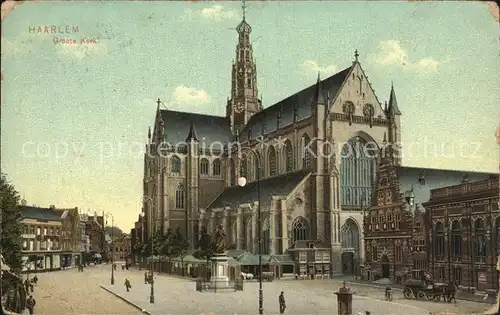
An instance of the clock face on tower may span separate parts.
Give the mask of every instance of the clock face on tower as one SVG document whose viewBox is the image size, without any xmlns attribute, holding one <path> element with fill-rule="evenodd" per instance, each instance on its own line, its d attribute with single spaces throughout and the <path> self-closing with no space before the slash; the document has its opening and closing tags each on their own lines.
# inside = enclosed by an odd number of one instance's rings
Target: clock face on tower
<svg viewBox="0 0 500 315">
<path fill-rule="evenodd" d="M 236 102 L 235 108 L 235 112 L 240 113 L 244 110 L 244 106 L 243 102 L 239 101 L 240 102 Z"/>
</svg>

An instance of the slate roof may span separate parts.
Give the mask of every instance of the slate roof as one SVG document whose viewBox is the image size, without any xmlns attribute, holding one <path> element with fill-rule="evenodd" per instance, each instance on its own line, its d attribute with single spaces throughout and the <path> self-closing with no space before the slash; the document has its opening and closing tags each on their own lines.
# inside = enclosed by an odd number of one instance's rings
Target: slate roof
<svg viewBox="0 0 500 315">
<path fill-rule="evenodd" d="M 270 200 L 272 195 L 287 195 L 312 171 L 307 169 L 291 173 L 289 173 L 279 176 L 271 177 L 260 181 L 261 202 L 264 204 L 269 200 Z M 237 186 L 233 186 L 225 189 L 212 203 L 208 208 L 220 208 L 228 206 L 235 206 L 238 204 L 257 201 L 257 182 L 254 181 L 243 187 Z"/>
<path fill-rule="evenodd" d="M 249 137 L 249 127 L 250 129 L 250 139 L 254 139 L 262 134 L 267 134 L 277 129 L 277 118 L 279 112 L 280 118 L 280 128 L 289 125 L 293 124 L 294 112 L 296 112 L 296 122 L 305 119 L 312 115 L 312 107 L 315 105 L 318 94 L 316 87 L 318 83 L 316 83 L 268 107 L 252 116 L 243 130 L 240 137 L 240 141 L 247 141 Z M 321 91 L 324 100 L 329 95 L 330 99 L 334 98 L 351 70 L 351 66 L 325 79 L 320 81 Z"/>
<path fill-rule="evenodd" d="M 161 116 L 164 123 L 165 141 L 170 144 L 173 145 L 180 143 L 184 143 L 190 132 L 192 123 L 196 129 L 196 134 L 200 143 L 200 148 L 204 144 L 207 146 L 215 142 L 225 143 L 230 142 L 233 138 L 228 118 L 219 116 L 215 116 L 192 113 L 174 111 L 170 110 L 161 110 Z"/>
<path fill-rule="evenodd" d="M 53 209 L 49 208 L 45 208 L 30 206 L 20 206 L 20 208 L 23 218 L 28 219 L 42 220 L 53 221 L 61 221 L 61 218 L 59 214 Z"/>
</svg>

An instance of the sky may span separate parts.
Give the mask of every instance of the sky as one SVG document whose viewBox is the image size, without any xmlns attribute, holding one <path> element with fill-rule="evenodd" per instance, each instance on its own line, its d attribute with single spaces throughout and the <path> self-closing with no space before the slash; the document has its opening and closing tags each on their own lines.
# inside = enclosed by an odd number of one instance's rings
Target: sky
<svg viewBox="0 0 500 315">
<path fill-rule="evenodd" d="M 144 147 L 148 129 L 154 120 L 157 98 L 161 98 L 168 109 L 220 115 L 224 115 L 226 100 L 230 92 L 231 63 L 235 56 L 237 37 L 235 29 L 242 17 L 241 2 L 48 2 L 23 2 L 2 19 L 1 87 L 2 91 L 2 169 L 28 203 L 43 206 L 78 207 L 84 211 L 112 212 L 119 228 L 129 231 L 141 210 Z M 292 2 L 266 1 L 247 3 L 247 22 L 254 28 L 251 35 L 258 72 L 258 87 L 266 107 L 314 83 L 319 72 L 323 78 L 349 66 L 354 58 L 354 49 L 359 51 L 359 59 L 379 99 L 388 100 L 392 81 L 402 115 L 403 164 L 407 166 L 497 172 L 499 168 L 499 148 L 495 141 L 495 128 L 500 123 L 499 87 L 498 24 L 485 2 L 373 2 L 351 1 Z"/>
</svg>

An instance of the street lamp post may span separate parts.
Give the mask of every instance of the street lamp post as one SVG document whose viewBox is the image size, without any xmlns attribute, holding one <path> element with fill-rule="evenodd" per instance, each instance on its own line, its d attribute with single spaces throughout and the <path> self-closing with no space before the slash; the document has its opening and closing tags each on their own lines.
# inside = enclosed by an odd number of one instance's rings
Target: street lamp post
<svg viewBox="0 0 500 315">
<path fill-rule="evenodd" d="M 110 216 L 112 221 L 111 228 L 111 285 L 114 285 L 115 280 L 114 277 L 114 247 L 112 243 L 113 242 L 114 234 L 114 217 L 110 212 L 106 213 L 106 219 Z"/>
<path fill-rule="evenodd" d="M 154 255 L 154 235 L 156 227 L 156 220 L 153 220 L 152 230 L 151 237 L 151 260 L 150 269 L 151 275 L 150 286 L 151 284 L 150 293 L 150 303 L 154 303 L 155 299 L 154 288 L 154 277 L 153 275 L 154 271 L 153 267 Z M 141 200 L 143 201 L 148 200 L 152 202 L 153 200 L 151 197 L 147 196 L 143 196 Z M 141 212 L 140 216 L 144 218 L 145 214 L 144 212 Z M 153 213 L 153 211 L 150 212 Z"/>
<path fill-rule="evenodd" d="M 258 244 L 259 266 L 259 275 L 258 279 L 259 283 L 259 314 L 263 314 L 263 295 L 262 272 L 262 238 L 261 215 L 261 207 L 260 184 L 260 176 L 262 167 L 260 155 L 252 148 L 246 148 L 247 150 L 252 151 L 257 160 L 257 172 L 256 179 L 258 207 Z M 247 181 L 245 177 L 239 177 L 238 180 L 238 185 L 243 188 L 246 185 Z"/>
</svg>

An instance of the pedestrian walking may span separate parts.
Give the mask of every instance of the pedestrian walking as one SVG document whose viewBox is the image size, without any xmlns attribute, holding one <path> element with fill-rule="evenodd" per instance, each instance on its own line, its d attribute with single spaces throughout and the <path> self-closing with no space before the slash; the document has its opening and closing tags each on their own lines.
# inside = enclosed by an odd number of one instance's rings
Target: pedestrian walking
<svg viewBox="0 0 500 315">
<path fill-rule="evenodd" d="M 36 304 L 36 300 L 30 295 L 26 302 L 26 306 L 28 310 L 30 315 L 33 315 L 34 313 L 34 308 Z"/>
<path fill-rule="evenodd" d="M 29 293 L 31 284 L 30 283 L 28 279 L 27 278 L 24 282 L 24 285 L 26 294 L 28 294 Z"/>
<path fill-rule="evenodd" d="M 284 293 L 282 290 L 281 293 L 279 296 L 279 306 L 280 314 L 284 314 L 285 308 L 286 310 L 286 305 L 285 300 Z"/>
<path fill-rule="evenodd" d="M 128 293 L 131 287 L 130 281 L 127 279 L 125 279 L 125 283 L 124 284 L 126 288 L 126 289 Z"/>
<path fill-rule="evenodd" d="M 148 272 L 145 272 L 144 275 L 144 283 L 146 284 L 150 283 L 149 282 Z"/>
</svg>

